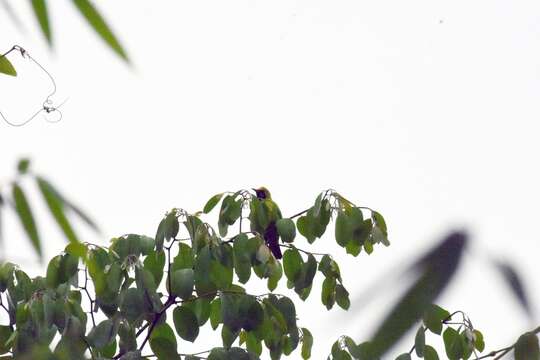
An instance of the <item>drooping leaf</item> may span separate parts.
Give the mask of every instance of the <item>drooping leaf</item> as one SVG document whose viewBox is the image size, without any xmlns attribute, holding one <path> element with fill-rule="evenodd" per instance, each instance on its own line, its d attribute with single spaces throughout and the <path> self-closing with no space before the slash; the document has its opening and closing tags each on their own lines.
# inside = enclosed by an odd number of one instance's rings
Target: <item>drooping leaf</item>
<svg viewBox="0 0 540 360">
<path fill-rule="evenodd" d="M 292 282 L 296 281 L 301 271 L 303 263 L 302 257 L 297 249 L 288 249 L 284 252 L 282 261 L 283 263 L 283 268 L 286 276 L 288 280 Z"/>
<path fill-rule="evenodd" d="M 417 332 L 415 338 L 415 351 L 418 357 L 423 357 L 426 343 L 425 345 L 425 330 L 423 326 L 420 326 L 420 327 Z"/>
<path fill-rule="evenodd" d="M 156 251 L 152 250 L 147 256 L 144 261 L 144 268 L 150 272 L 154 277 L 155 283 L 158 287 L 162 279 L 166 258 L 164 251 Z"/>
<path fill-rule="evenodd" d="M 427 308 L 440 294 L 448 285 L 460 263 L 463 251 L 467 242 L 467 236 L 459 231 L 447 236 L 440 244 L 420 258 L 414 265 L 414 269 L 421 272 L 419 277 L 388 314 L 373 336 L 372 349 L 375 356 L 380 357 L 393 345 L 420 319 Z"/>
<path fill-rule="evenodd" d="M 3 325 L 1 326 L 0 327 L 0 354 L 4 354 L 8 352 L 8 350 L 9 352 L 11 347 L 8 345 L 6 345 L 6 343 L 13 333 L 13 329 L 9 326 L 5 326 Z"/>
<path fill-rule="evenodd" d="M 2 55 L 0 55 L 0 73 L 5 74 L 11 76 L 17 76 L 17 73 L 14 67 L 10 61 L 8 60 L 6 56 Z"/>
<path fill-rule="evenodd" d="M 48 12 L 46 0 L 31 0 L 33 11 L 39 24 L 43 34 L 48 42 L 49 46 L 52 46 L 52 35 L 50 25 Z"/>
<path fill-rule="evenodd" d="M 347 310 L 349 309 L 350 305 L 349 293 L 348 292 L 343 285 L 337 283 L 336 288 L 336 292 L 335 296 L 336 302 L 342 309 Z"/>
<path fill-rule="evenodd" d="M 294 223 L 291 219 L 286 218 L 282 218 L 277 220 L 276 223 L 277 230 L 280 237 L 283 242 L 290 243 L 294 241 L 296 234 L 296 227 Z"/>
<path fill-rule="evenodd" d="M 122 46 L 101 15 L 92 3 L 88 0 L 73 0 L 73 3 L 89 24 L 96 32 L 109 46 L 113 51 L 125 61 L 129 62 L 128 56 Z"/>
<path fill-rule="evenodd" d="M 537 335 L 531 332 L 529 332 L 520 336 L 517 341 L 514 348 L 514 352 L 515 360 L 540 360 L 540 354 L 539 341 Z"/>
<path fill-rule="evenodd" d="M 153 352 L 160 360 L 173 359 L 178 359 L 179 357 L 177 350 L 177 343 L 175 335 L 172 329 L 168 324 L 164 322 L 154 328 L 151 334 L 149 342 L 150 342 L 150 346 Z"/>
<path fill-rule="evenodd" d="M 112 319 L 107 319 L 98 324 L 96 327 L 91 330 L 88 336 L 88 341 L 91 345 L 101 349 L 111 342 L 116 336 L 118 330 L 114 323 Z"/>
<path fill-rule="evenodd" d="M 311 355 L 311 350 L 313 343 L 313 338 L 309 330 L 305 328 L 301 328 L 302 334 L 302 342 L 301 355 L 304 360 L 310 359 Z"/>
<path fill-rule="evenodd" d="M 447 327 L 443 334 L 443 338 L 445 346 L 446 353 L 449 360 L 456 360 L 460 359 L 463 355 L 465 348 L 463 341 L 461 337 L 457 331 L 451 327 Z"/>
<path fill-rule="evenodd" d="M 427 360 L 439 360 L 439 357 L 436 350 L 431 346 L 430 345 L 426 345 L 424 349 L 424 359 Z"/>
<path fill-rule="evenodd" d="M 477 350 L 481 352 L 484 351 L 485 345 L 483 337 L 483 335 L 479 330 L 475 330 L 473 331 L 474 337 L 474 345 L 476 349 Z"/>
<path fill-rule="evenodd" d="M 178 296 L 182 299 L 186 300 L 190 298 L 192 294 L 194 286 L 194 273 L 192 269 L 182 269 L 176 270 L 171 274 L 171 293 Z"/>
<path fill-rule="evenodd" d="M 34 248 L 40 257 L 42 257 L 41 243 L 32 211 L 31 210 L 25 194 L 21 187 L 17 184 L 13 184 L 12 194 L 15 205 L 15 208 L 22 225 L 31 241 Z"/>
<path fill-rule="evenodd" d="M 79 241 L 73 229 L 64 212 L 62 199 L 60 198 L 49 183 L 44 179 L 40 177 L 36 177 L 37 184 L 40 190 L 51 213 L 60 227 L 67 239 L 71 242 L 77 243 Z"/>
<path fill-rule="evenodd" d="M 191 309 L 185 306 L 179 306 L 174 309 L 173 314 L 173 319 L 176 331 L 179 336 L 183 339 L 187 341 L 194 342 L 197 337 L 199 333 L 199 326 L 197 318 Z"/>
</svg>

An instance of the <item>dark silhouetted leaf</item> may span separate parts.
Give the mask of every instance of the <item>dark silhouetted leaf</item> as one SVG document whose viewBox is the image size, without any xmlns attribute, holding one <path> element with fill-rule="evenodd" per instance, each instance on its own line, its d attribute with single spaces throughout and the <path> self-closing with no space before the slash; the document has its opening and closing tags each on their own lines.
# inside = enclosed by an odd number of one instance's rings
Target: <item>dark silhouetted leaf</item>
<svg viewBox="0 0 540 360">
<path fill-rule="evenodd" d="M 423 357 L 425 346 L 425 331 L 423 326 L 420 326 L 420 327 L 417 332 L 415 338 L 415 351 L 418 357 Z"/>
<path fill-rule="evenodd" d="M 526 294 L 525 289 L 523 282 L 521 278 L 513 266 L 508 263 L 497 261 L 493 263 L 497 269 L 501 274 L 514 295 L 528 316 L 532 316 L 532 310 Z"/>
<path fill-rule="evenodd" d="M 176 331 L 181 338 L 187 341 L 194 342 L 197 337 L 199 333 L 199 326 L 197 318 L 193 311 L 187 307 L 183 306 L 175 308 L 173 312 L 173 319 Z"/>
<path fill-rule="evenodd" d="M 517 341 L 514 348 L 514 352 L 515 360 L 540 360 L 540 356 L 539 341 L 537 335 L 531 332 L 529 332 L 520 336 Z"/>
</svg>

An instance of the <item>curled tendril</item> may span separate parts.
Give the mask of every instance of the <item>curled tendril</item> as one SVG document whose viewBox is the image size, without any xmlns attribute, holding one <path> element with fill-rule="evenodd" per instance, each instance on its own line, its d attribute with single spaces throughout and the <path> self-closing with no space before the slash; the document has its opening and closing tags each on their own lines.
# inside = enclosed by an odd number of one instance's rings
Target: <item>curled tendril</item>
<svg viewBox="0 0 540 360">
<path fill-rule="evenodd" d="M 15 44 L 9 51 L 4 54 L 0 55 L 0 57 L 5 57 L 13 51 L 19 52 L 22 57 L 29 60 L 39 67 L 47 76 L 50 80 L 53 88 L 43 102 L 42 107 L 22 123 L 14 123 L 7 119 L 4 114 L 0 111 L 0 115 L 7 124 L 14 127 L 20 127 L 29 123 L 41 113 L 47 115 L 52 113 L 56 114 L 56 118 L 51 118 L 44 116 L 45 120 L 50 123 L 56 123 L 62 120 L 62 113 L 59 109 L 67 100 L 67 99 L 57 106 L 56 107 L 51 99 L 56 93 L 57 89 L 56 83 L 52 75 L 23 48 Z"/>
</svg>

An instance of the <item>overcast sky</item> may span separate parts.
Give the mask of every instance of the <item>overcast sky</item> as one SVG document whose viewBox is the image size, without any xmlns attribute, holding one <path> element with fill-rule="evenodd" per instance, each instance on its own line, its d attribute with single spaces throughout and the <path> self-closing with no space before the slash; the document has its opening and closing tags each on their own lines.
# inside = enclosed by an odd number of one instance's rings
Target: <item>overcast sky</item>
<svg viewBox="0 0 540 360">
<path fill-rule="evenodd" d="M 127 233 L 153 234 L 164 212 L 174 206 L 197 212 L 214 193 L 266 185 L 287 216 L 309 207 L 320 190 L 332 187 L 357 203 L 380 210 L 387 219 L 392 246 L 352 259 L 329 236 L 314 243 L 314 250 L 332 252 L 341 263 L 345 285 L 356 295 L 383 275 L 395 274 L 419 253 L 433 245 L 451 229 L 466 228 L 474 240 L 457 279 L 439 303 L 450 310 L 465 310 L 486 338 L 488 350 L 506 346 L 532 325 L 486 261 L 487 256 L 503 257 L 513 262 L 524 276 L 534 304 L 540 288 L 536 281 L 538 251 L 539 155 L 540 5 L 537 1 L 415 1 L 292 1 L 122 1 L 97 3 L 124 44 L 135 66 L 128 68 L 108 50 L 88 28 L 69 1 L 56 1 L 50 6 L 54 35 L 54 52 L 48 51 L 26 2 L 15 4 L 27 31 L 20 33 L 0 11 L 0 53 L 18 43 L 53 74 L 58 86 L 58 102 L 67 98 L 61 123 L 51 124 L 39 118 L 21 129 L 0 124 L 0 171 L 2 184 L 13 176 L 16 160 L 23 155 L 31 156 L 35 170 L 46 175 L 62 190 L 95 217 L 106 233 L 102 239 L 80 228 L 90 241 L 105 243 L 108 238 Z M 399 295 L 399 286 L 392 282 L 367 305 L 352 301 L 351 316 L 335 318 L 342 310 L 327 312 L 320 303 L 320 284 L 315 285 L 311 298 L 298 308 L 300 323 L 312 329 L 315 336 L 314 358 L 321 359 L 340 334 L 347 333 L 359 341 L 366 340 L 385 310 Z M 45 77 L 16 56 L 13 60 L 21 75 L 15 79 L 0 77 L 0 109 L 14 122 L 20 122 L 40 104 L 50 87 Z M 29 267 L 35 259 L 13 217 L 7 225 L 8 257 Z M 46 255 L 50 258 L 64 247 L 61 235 L 43 211 L 39 224 L 47 243 Z M 194 346 L 180 342 L 181 349 L 204 350 L 219 343 L 208 335 Z M 396 352 L 410 349 L 411 336 Z M 297 246 L 309 248 L 303 239 Z"/>
</svg>

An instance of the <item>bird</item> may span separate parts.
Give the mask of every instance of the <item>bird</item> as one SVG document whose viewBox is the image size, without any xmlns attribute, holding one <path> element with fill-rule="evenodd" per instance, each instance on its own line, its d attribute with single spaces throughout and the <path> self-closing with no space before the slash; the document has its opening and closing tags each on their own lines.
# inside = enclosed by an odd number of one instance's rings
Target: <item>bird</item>
<svg viewBox="0 0 540 360">
<path fill-rule="evenodd" d="M 270 193 L 268 189 L 264 187 L 260 187 L 256 189 L 252 188 L 255 192 L 257 200 L 263 207 L 267 220 L 267 224 L 260 224 L 260 220 L 261 216 L 258 216 L 257 219 L 253 218 L 251 222 L 254 230 L 262 233 L 266 244 L 276 259 L 281 259 L 282 255 L 279 244 L 279 236 L 276 225 L 276 221 L 282 218 L 282 214 L 277 204 L 273 201 Z M 253 214 L 256 211 L 260 211 L 263 209 L 252 211 Z M 257 207 L 253 208 L 257 210 Z"/>
</svg>

